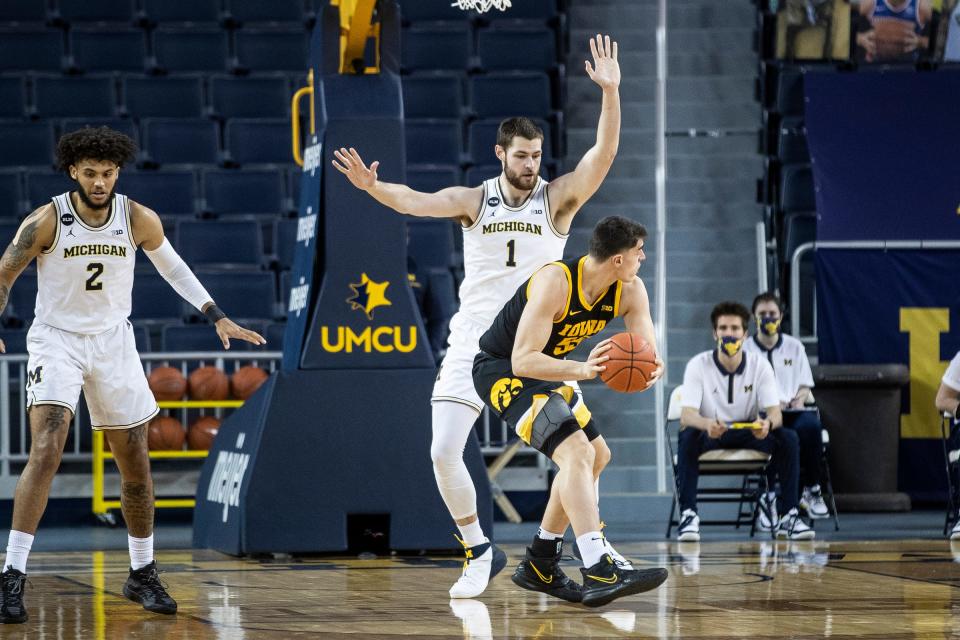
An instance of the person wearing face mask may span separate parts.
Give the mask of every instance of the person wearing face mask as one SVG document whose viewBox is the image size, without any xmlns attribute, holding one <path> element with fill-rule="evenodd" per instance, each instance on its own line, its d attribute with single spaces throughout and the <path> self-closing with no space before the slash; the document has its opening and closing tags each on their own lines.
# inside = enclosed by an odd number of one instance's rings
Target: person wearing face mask
<svg viewBox="0 0 960 640">
<path fill-rule="evenodd" d="M 721 302 L 712 309 L 711 318 L 716 349 L 695 355 L 686 365 L 681 396 L 681 428 L 678 437 L 677 482 L 681 514 L 678 535 L 679 541 L 698 541 L 700 537 L 696 502 L 700 455 L 714 449 L 753 449 L 772 454 L 771 466 L 777 470 L 783 488 L 780 507 L 784 516 L 775 522 L 777 537 L 793 540 L 810 539 L 816 534 L 800 519 L 798 508 L 799 441 L 795 431 L 782 428 L 782 414 L 774 371 L 766 359 L 743 349 L 750 314 L 742 304 L 735 302 Z M 754 428 L 732 428 L 742 423 L 754 423 Z"/>
<path fill-rule="evenodd" d="M 753 300 L 752 309 L 757 326 L 757 333 L 745 342 L 744 349 L 765 358 L 772 366 L 777 382 L 785 427 L 795 430 L 799 438 L 800 448 L 800 476 L 802 491 L 799 504 L 812 519 L 829 518 L 829 510 L 823 498 L 820 483 L 820 463 L 822 452 L 822 427 L 817 410 L 804 407 L 814 384 L 810 365 L 803 344 L 798 340 L 781 332 L 782 311 L 780 301 L 774 294 L 767 292 L 759 295 Z M 777 518 L 775 496 L 772 491 L 761 497 L 758 529 L 768 532 Z M 773 469 L 767 477 L 773 487 Z"/>
</svg>

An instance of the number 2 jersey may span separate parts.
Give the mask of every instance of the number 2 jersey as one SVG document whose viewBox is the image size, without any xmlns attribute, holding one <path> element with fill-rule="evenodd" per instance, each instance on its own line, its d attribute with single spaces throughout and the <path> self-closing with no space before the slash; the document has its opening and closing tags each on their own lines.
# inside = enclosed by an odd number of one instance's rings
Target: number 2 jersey
<svg viewBox="0 0 960 640">
<path fill-rule="evenodd" d="M 484 201 L 477 219 L 471 226 L 463 228 L 463 245 L 465 277 L 459 288 L 460 308 L 458 313 L 484 328 L 489 326 L 508 298 L 532 273 L 545 264 L 560 259 L 568 236 L 557 231 L 553 224 L 547 192 L 547 181 L 539 178 L 525 201 L 516 207 L 509 207 L 500 191 L 499 176 L 483 182 Z"/>
<path fill-rule="evenodd" d="M 98 228 L 91 227 L 82 221 L 72 205 L 69 192 L 53 198 L 57 217 L 57 226 L 53 244 L 37 257 L 38 290 L 35 311 L 36 319 L 43 324 L 65 331 L 83 334 L 100 334 L 127 320 L 131 312 L 136 249 L 131 231 L 129 202 L 126 196 L 115 193 L 106 223 Z"/>
</svg>

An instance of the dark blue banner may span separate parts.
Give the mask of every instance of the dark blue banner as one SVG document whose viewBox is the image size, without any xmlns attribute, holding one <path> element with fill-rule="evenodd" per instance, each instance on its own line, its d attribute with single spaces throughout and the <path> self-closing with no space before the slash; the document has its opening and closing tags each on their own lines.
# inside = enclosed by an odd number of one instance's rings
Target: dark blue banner
<svg viewBox="0 0 960 640">
<path fill-rule="evenodd" d="M 960 286 L 956 266 L 960 261 L 960 250 L 887 250 L 819 249 L 816 253 L 819 354 L 820 364 L 903 363 L 910 368 L 910 384 L 904 391 L 901 420 L 900 489 L 921 500 L 944 496 L 945 480 L 940 439 L 940 423 L 934 400 L 942 376 L 950 360 L 960 349 Z"/>
<path fill-rule="evenodd" d="M 805 77 L 805 121 L 816 189 L 817 237 L 818 241 L 960 239 L 960 185 L 956 169 L 960 161 L 960 112 L 957 98 L 960 94 L 960 71 L 943 69 L 931 74 L 914 72 L 807 73 Z"/>
</svg>

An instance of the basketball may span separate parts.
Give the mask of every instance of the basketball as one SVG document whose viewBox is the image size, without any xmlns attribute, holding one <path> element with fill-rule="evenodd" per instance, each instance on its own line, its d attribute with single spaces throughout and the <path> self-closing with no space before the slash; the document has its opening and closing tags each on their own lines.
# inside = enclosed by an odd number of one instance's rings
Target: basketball
<svg viewBox="0 0 960 640">
<path fill-rule="evenodd" d="M 209 450 L 216 435 L 217 435 L 221 421 L 217 418 L 212 416 L 201 416 L 191 423 L 187 436 L 188 447 L 193 450 Z"/>
<path fill-rule="evenodd" d="M 160 416 L 151 421 L 148 428 L 148 445 L 150 450 L 182 450 L 186 434 L 180 421 L 175 418 L 166 416 Z"/>
<path fill-rule="evenodd" d="M 179 400 L 185 395 L 187 388 L 187 381 L 179 370 L 175 368 L 167 366 L 163 366 L 152 369 L 148 377 L 148 384 L 157 401 L 170 401 Z"/>
<path fill-rule="evenodd" d="M 231 392 L 233 397 L 238 399 L 245 400 L 254 394 L 256 391 L 268 378 L 269 374 L 261 368 L 253 366 L 243 366 L 231 375 Z"/>
<path fill-rule="evenodd" d="M 637 334 L 623 332 L 612 336 L 611 341 L 611 347 L 605 354 L 610 357 L 604 364 L 606 369 L 600 372 L 600 377 L 607 386 L 616 391 L 624 393 L 631 393 L 645 390 L 649 384 L 649 378 L 657 367 L 654 351 L 646 341 Z"/>
<path fill-rule="evenodd" d="M 206 366 L 194 370 L 189 376 L 189 395 L 192 400 L 225 400 L 229 394 L 229 380 L 226 374 L 218 368 L 211 366 Z"/>
</svg>

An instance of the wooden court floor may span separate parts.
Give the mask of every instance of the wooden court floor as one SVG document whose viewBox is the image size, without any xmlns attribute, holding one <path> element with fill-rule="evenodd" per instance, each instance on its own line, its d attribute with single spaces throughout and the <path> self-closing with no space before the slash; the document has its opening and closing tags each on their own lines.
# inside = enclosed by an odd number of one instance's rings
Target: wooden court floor
<svg viewBox="0 0 960 640">
<path fill-rule="evenodd" d="M 960 634 L 960 547 L 941 540 L 909 541 L 787 543 L 783 542 L 641 543 L 622 545 L 621 551 L 641 564 L 669 566 L 671 578 L 657 591 L 622 599 L 600 609 L 588 609 L 517 589 L 508 578 L 523 549 L 518 545 L 506 546 L 511 564 L 477 600 L 450 601 L 446 591 L 458 572 L 459 562 L 450 558 L 413 557 L 381 558 L 238 559 L 208 551 L 167 551 L 157 554 L 164 580 L 181 605 L 179 614 L 171 617 L 149 614 L 119 595 L 127 570 L 126 552 L 32 553 L 26 600 L 31 618 L 25 625 L 0 626 L 0 639 L 180 639 L 397 638 L 607 638 L 681 637 L 700 638 L 769 637 L 948 638 Z M 568 574 L 579 576 L 575 562 L 565 563 Z"/>
</svg>

